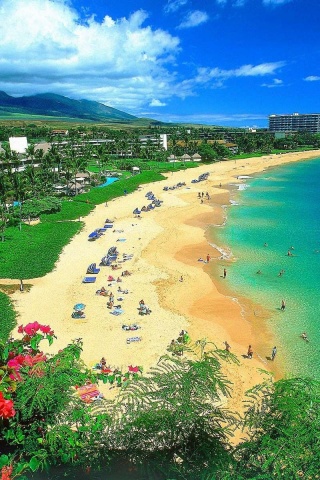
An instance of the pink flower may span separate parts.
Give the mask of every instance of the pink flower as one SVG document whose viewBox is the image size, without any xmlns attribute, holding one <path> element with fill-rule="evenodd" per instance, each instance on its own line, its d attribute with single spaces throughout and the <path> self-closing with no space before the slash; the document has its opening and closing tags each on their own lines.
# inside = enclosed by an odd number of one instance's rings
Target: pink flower
<svg viewBox="0 0 320 480">
<path fill-rule="evenodd" d="M 128 369 L 130 373 L 137 373 L 139 372 L 139 368 L 138 366 L 134 367 L 131 365 L 127 367 L 129 368 Z"/>
<path fill-rule="evenodd" d="M 48 325 L 40 325 L 40 329 L 43 334 L 50 334 L 51 330 L 51 327 Z"/>
<path fill-rule="evenodd" d="M 36 334 L 39 330 L 41 326 L 36 320 L 35 322 L 27 324 L 24 328 L 24 331 L 27 335 L 32 336 Z"/>
<path fill-rule="evenodd" d="M 20 325 L 18 328 L 18 333 L 24 333 L 24 329 L 23 325 Z"/>
</svg>

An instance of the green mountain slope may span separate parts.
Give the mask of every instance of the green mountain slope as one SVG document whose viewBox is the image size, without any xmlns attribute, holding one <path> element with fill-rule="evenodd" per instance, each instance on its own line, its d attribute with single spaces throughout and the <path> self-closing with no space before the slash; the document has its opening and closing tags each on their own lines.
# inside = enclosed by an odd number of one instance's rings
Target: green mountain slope
<svg viewBox="0 0 320 480">
<path fill-rule="evenodd" d="M 40 94 L 31 96 L 15 97 L 10 96 L 4 92 L 0 90 L 0 113 L 32 115 L 40 115 L 58 117 L 64 117 L 99 122 L 112 122 L 123 121 L 128 122 L 136 120 L 137 117 L 94 101 L 84 100 L 74 100 L 67 97 L 52 93 Z"/>
</svg>

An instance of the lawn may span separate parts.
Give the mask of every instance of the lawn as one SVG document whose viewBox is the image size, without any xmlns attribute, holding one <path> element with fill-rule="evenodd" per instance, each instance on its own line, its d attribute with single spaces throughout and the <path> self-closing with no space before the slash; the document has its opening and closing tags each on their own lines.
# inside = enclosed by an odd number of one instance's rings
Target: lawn
<svg viewBox="0 0 320 480">
<path fill-rule="evenodd" d="M 8 296 L 1 292 L 0 293 L 0 340 L 4 341 L 8 339 L 10 333 L 16 324 L 16 315 L 12 303 L 8 297 Z"/>
<path fill-rule="evenodd" d="M 48 273 L 53 269 L 64 246 L 69 243 L 72 237 L 82 229 L 82 222 L 71 222 L 49 223 L 41 223 L 35 226 L 23 225 L 22 230 L 13 227 L 7 228 L 5 233 L 6 241 L 0 243 L 0 278 L 25 279 L 41 277 Z"/>
</svg>

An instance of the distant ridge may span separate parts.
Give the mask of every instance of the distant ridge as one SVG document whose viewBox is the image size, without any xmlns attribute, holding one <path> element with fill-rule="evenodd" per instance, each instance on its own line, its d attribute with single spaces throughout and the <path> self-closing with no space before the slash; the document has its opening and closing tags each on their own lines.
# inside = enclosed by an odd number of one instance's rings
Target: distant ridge
<svg viewBox="0 0 320 480">
<path fill-rule="evenodd" d="M 5 91 L 0 91 L 0 113 L 32 115 L 37 115 L 57 117 L 68 117 L 74 119 L 78 119 L 97 122 L 129 122 L 137 120 L 137 117 L 124 112 L 94 101 L 84 100 L 75 100 L 58 94 L 50 93 L 39 94 L 30 96 L 14 97 L 10 96 Z"/>
</svg>

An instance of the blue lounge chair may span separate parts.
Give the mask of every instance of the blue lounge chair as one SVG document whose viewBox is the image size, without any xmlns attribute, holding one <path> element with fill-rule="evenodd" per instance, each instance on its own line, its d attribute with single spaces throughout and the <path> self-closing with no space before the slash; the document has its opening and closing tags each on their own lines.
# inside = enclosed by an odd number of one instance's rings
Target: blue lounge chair
<svg viewBox="0 0 320 480">
<path fill-rule="evenodd" d="M 96 268 L 96 263 L 93 263 L 89 265 L 87 269 L 87 274 L 97 274 L 101 271 L 100 270 L 99 268 Z"/>
<path fill-rule="evenodd" d="M 110 224 L 105 224 L 104 227 L 106 229 L 113 228 L 113 224 L 108 223 Z"/>
<path fill-rule="evenodd" d="M 83 281 L 81 282 L 84 283 L 95 283 L 96 279 L 96 277 L 84 277 Z"/>
</svg>

